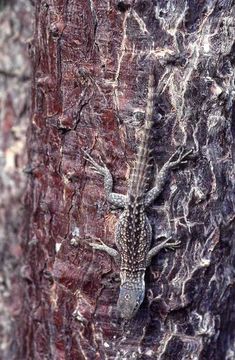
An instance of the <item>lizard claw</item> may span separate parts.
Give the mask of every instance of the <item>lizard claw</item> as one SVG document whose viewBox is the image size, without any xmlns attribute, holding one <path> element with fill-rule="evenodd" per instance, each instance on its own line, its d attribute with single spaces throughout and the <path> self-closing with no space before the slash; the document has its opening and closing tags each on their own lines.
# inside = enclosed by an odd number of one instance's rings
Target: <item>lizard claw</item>
<svg viewBox="0 0 235 360">
<path fill-rule="evenodd" d="M 176 242 L 167 243 L 165 247 L 169 249 L 174 250 L 177 248 L 179 248 L 181 244 L 181 241 L 174 241 Z"/>
<path fill-rule="evenodd" d="M 101 239 L 97 238 L 96 240 L 97 241 L 89 244 L 92 248 L 93 247 L 97 245 L 101 246 L 99 245 L 107 246 L 105 244 Z"/>
<path fill-rule="evenodd" d="M 107 169 L 107 167 L 102 158 L 100 157 L 102 156 L 99 156 L 99 160 L 101 164 L 103 167 L 103 168 Z"/>
<path fill-rule="evenodd" d="M 91 156 L 91 155 L 84 150 L 83 149 L 84 155 L 85 153 L 84 159 L 88 161 L 92 166 L 91 169 L 100 175 L 105 175 L 106 171 L 107 171 L 107 167 L 106 166 L 101 158 L 99 159 L 102 165 L 102 166 L 97 163 Z"/>
<path fill-rule="evenodd" d="M 83 151 L 85 155 L 84 154 L 84 159 L 93 165 L 93 166 L 98 165 L 92 157 L 87 151 L 83 150 Z"/>
<path fill-rule="evenodd" d="M 185 163 L 187 162 L 187 158 L 193 151 L 193 149 L 188 150 L 184 147 L 186 146 L 180 146 L 171 157 L 170 156 L 169 162 L 172 168 L 173 167 L 177 166 L 180 163 Z M 176 160 L 172 160 L 175 158 L 176 158 Z"/>
</svg>

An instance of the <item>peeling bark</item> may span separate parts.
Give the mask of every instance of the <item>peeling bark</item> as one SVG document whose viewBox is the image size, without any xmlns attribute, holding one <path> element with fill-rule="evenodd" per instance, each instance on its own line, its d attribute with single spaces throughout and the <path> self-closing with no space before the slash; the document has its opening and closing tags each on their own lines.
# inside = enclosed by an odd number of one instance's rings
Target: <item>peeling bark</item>
<svg viewBox="0 0 235 360">
<path fill-rule="evenodd" d="M 234 118 L 234 8 L 231 1 L 186 2 L 182 1 L 84 1 L 48 0 L 36 2 L 36 18 L 33 54 L 32 116 L 28 149 L 30 174 L 27 188 L 23 248 L 23 269 L 22 282 L 25 292 L 22 313 L 18 316 L 17 341 L 22 347 L 17 359 L 196 359 L 231 360 L 235 357 L 234 338 L 234 271 L 232 265 L 234 258 L 234 181 L 233 162 Z M 155 112 L 157 125 L 154 154 L 157 166 L 161 167 L 178 145 L 185 143 L 197 152 L 196 158 L 173 173 L 168 184 L 150 215 L 156 237 L 167 232 L 183 243 L 176 252 L 163 252 L 154 260 L 146 275 L 146 298 L 136 317 L 128 324 L 122 324 L 115 313 L 119 286 L 118 269 L 106 254 L 92 251 L 88 241 L 99 238 L 109 245 L 114 244 L 114 228 L 119 212 L 110 208 L 105 199 L 101 177 L 93 173 L 84 159 L 82 149 L 91 150 L 94 157 L 101 155 L 114 175 L 116 192 L 125 193 L 131 164 L 138 142 L 140 128 L 144 120 L 149 69 L 152 62 L 156 64 L 157 80 Z"/>
</svg>

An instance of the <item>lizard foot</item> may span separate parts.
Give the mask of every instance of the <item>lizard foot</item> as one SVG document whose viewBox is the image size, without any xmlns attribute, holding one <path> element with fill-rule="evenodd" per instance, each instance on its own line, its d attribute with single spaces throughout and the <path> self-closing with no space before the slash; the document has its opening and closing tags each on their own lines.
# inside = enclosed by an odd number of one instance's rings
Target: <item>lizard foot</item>
<svg viewBox="0 0 235 360">
<path fill-rule="evenodd" d="M 107 167 L 101 158 L 99 158 L 101 165 L 98 164 L 92 157 L 89 153 L 84 150 L 83 151 L 85 155 L 84 158 L 92 165 L 91 168 L 97 173 L 104 176 L 106 175 L 107 171 L 109 171 Z"/>
<path fill-rule="evenodd" d="M 103 251 L 105 252 L 115 259 L 115 260 L 117 263 L 119 259 L 119 255 L 118 251 L 106 245 L 101 239 L 97 239 L 98 242 L 93 242 L 88 244 L 93 248 L 93 249 Z"/>
<path fill-rule="evenodd" d="M 184 146 L 180 146 L 173 154 L 168 161 L 169 162 L 171 167 L 174 167 L 181 163 L 185 163 L 187 162 L 187 158 L 191 153 L 192 155 L 193 149 L 187 150 Z M 175 161 L 174 159 L 175 157 Z"/>
<path fill-rule="evenodd" d="M 147 257 L 147 263 L 149 267 L 151 260 L 160 250 L 164 248 L 164 249 L 168 248 L 173 250 L 179 246 L 181 242 L 180 241 L 170 242 L 169 242 L 172 238 L 170 237 L 166 239 L 159 244 L 155 246 L 148 252 Z"/>
<path fill-rule="evenodd" d="M 177 241 L 173 242 L 169 242 L 168 244 L 168 241 L 165 245 L 165 249 L 168 249 L 175 250 L 175 249 L 180 247 L 181 243 L 181 241 Z M 169 241 L 171 239 L 170 237 Z"/>
</svg>

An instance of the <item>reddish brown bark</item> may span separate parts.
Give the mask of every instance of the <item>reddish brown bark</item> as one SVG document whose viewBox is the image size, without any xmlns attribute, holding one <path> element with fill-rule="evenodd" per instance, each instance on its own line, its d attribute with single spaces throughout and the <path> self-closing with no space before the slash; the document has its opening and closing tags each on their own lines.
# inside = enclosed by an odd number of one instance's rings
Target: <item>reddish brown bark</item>
<svg viewBox="0 0 235 360">
<path fill-rule="evenodd" d="M 28 146 L 29 163 L 28 168 L 29 178 L 26 195 L 26 209 L 24 227 L 22 280 L 24 295 L 23 309 L 16 322 L 16 338 L 19 345 L 16 359 L 227 359 L 232 359 L 234 354 L 233 299 L 232 237 L 234 233 L 234 185 L 232 153 L 234 130 L 232 107 L 234 75 L 234 55 L 233 50 L 234 28 L 231 21 L 234 10 L 230 1 L 200 2 L 186 2 L 120 1 L 82 1 L 50 0 L 36 2 L 36 18 L 34 40 L 32 44 L 33 65 L 32 114 Z M 156 236 L 167 231 L 183 243 L 176 252 L 161 253 L 153 262 L 146 276 L 147 291 L 145 301 L 137 315 L 130 323 L 123 325 L 117 317 L 116 310 L 119 282 L 117 268 L 106 254 L 92 251 L 88 242 L 100 237 L 108 246 L 114 244 L 114 228 L 119 212 L 111 210 L 104 197 L 102 179 L 91 171 L 83 156 L 82 149 L 88 149 L 95 156 L 101 155 L 115 176 L 115 191 L 125 193 L 131 161 L 134 155 L 140 126 L 143 122 L 146 99 L 146 86 L 151 62 L 156 64 L 158 84 L 156 91 L 156 112 L 162 115 L 161 119 L 156 117 L 157 125 L 155 156 L 158 167 L 162 166 L 174 149 L 184 141 L 198 153 L 196 159 L 172 174 L 167 186 L 150 215 Z"/>
</svg>

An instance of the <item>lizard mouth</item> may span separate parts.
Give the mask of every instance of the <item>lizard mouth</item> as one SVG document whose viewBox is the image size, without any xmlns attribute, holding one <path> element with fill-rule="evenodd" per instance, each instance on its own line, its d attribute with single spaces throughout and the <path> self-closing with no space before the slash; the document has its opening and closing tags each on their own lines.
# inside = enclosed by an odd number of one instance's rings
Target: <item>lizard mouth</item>
<svg viewBox="0 0 235 360">
<path fill-rule="evenodd" d="M 137 284 L 126 283 L 120 287 L 120 291 L 118 300 L 117 305 L 118 312 L 122 318 L 126 319 L 130 319 L 135 316 L 142 302 L 143 302 L 145 290 L 143 286 L 136 286 Z"/>
</svg>

